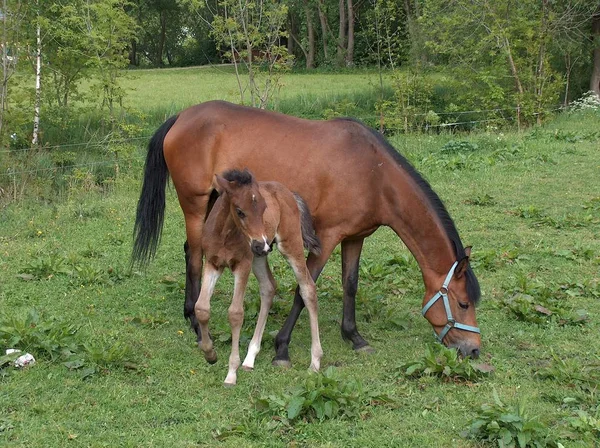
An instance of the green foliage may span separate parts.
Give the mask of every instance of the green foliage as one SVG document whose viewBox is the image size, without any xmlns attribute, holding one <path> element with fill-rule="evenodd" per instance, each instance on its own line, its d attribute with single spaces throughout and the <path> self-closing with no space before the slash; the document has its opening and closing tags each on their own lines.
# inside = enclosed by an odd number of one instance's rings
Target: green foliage
<svg viewBox="0 0 600 448">
<path fill-rule="evenodd" d="M 47 279 L 57 275 L 71 275 L 73 271 L 67 266 L 65 257 L 56 252 L 53 252 L 47 255 L 41 255 L 34 258 L 26 264 L 22 270 L 26 275 L 20 274 L 21 278 L 25 280 L 42 279 Z"/>
<path fill-rule="evenodd" d="M 400 368 L 401 373 L 407 376 L 413 377 L 434 376 L 447 380 L 456 381 L 473 381 L 488 375 L 494 370 L 491 366 L 483 364 L 475 364 L 468 358 L 460 358 L 457 350 L 443 346 L 442 344 L 429 344 L 426 349 L 425 353 L 420 359 L 403 364 Z"/>
<path fill-rule="evenodd" d="M 566 359 L 557 355 L 552 352 L 552 357 L 551 364 L 547 367 L 542 368 L 535 371 L 534 375 L 541 379 L 556 381 L 560 381 L 565 384 L 576 384 L 588 386 L 592 388 L 600 384 L 600 358 L 595 364 L 591 363 L 583 365 L 578 360 L 572 359 Z"/>
<path fill-rule="evenodd" d="M 384 404 L 390 404 L 394 401 L 388 396 L 369 391 L 363 387 L 362 383 L 353 379 L 341 378 L 334 367 L 328 367 L 323 373 L 309 374 L 304 382 L 289 393 L 279 396 L 274 395 L 264 396 L 255 401 L 255 405 L 260 414 L 277 416 L 290 424 L 300 420 L 313 421 L 321 421 L 334 418 L 349 419 L 358 419 L 368 411 L 368 407 Z"/>
<path fill-rule="evenodd" d="M 572 429 L 574 429 L 578 436 L 582 437 L 585 440 L 591 442 L 597 442 L 600 438 L 600 405 L 596 409 L 595 413 L 589 413 L 583 410 L 577 410 L 574 416 L 569 417 L 567 421 Z"/>
<path fill-rule="evenodd" d="M 455 153 L 474 152 L 479 149 L 478 145 L 467 141 L 459 141 L 451 140 L 443 146 L 440 150 L 440 152 L 448 154 Z"/>
<path fill-rule="evenodd" d="M 546 426 L 536 418 L 528 416 L 523 402 L 515 406 L 507 406 L 500 400 L 496 391 L 494 389 L 494 404 L 483 404 L 477 417 L 470 423 L 470 427 L 466 435 L 471 438 L 485 442 L 497 443 L 499 448 L 530 448 L 552 447 L 559 445 Z"/>
<path fill-rule="evenodd" d="M 574 284 L 549 285 L 538 282 L 530 281 L 527 277 L 521 276 L 519 280 L 520 284 L 512 293 L 505 296 L 501 301 L 501 305 L 510 311 L 520 320 L 533 323 L 542 324 L 554 323 L 560 325 L 584 325 L 588 320 L 588 314 L 585 310 L 576 308 L 573 302 L 574 298 L 585 296 L 600 297 L 600 290 L 597 284 L 593 283 L 586 285 L 580 283 Z"/>
<path fill-rule="evenodd" d="M 43 357 L 53 360 L 70 356 L 79 351 L 80 346 L 76 336 L 79 326 L 58 321 L 54 319 L 42 319 L 39 313 L 35 310 L 30 310 L 24 318 L 6 315 L 0 315 L 0 341 L 4 347 L 17 348 L 24 352 L 31 352 L 37 357 Z"/>
</svg>

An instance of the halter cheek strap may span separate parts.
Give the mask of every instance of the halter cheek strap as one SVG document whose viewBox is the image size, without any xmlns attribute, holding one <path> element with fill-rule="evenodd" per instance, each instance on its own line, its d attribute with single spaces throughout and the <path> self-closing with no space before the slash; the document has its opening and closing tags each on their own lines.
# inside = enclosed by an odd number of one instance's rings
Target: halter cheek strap
<svg viewBox="0 0 600 448">
<path fill-rule="evenodd" d="M 441 288 L 425 305 L 422 310 L 422 315 L 425 316 L 429 309 L 436 303 L 438 299 L 442 298 L 447 317 L 447 323 L 440 333 L 441 334 L 435 336 L 439 342 L 442 342 L 449 331 L 454 328 L 475 333 L 480 333 L 480 328 L 456 322 L 452 314 L 449 303 L 448 294 L 448 287 L 459 261 L 455 261 L 447 275 Z"/>
</svg>

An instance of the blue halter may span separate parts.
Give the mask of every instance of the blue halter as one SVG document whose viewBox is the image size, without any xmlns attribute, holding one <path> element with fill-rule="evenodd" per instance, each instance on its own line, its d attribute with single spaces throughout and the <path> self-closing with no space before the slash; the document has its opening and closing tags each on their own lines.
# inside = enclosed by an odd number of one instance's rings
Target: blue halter
<svg viewBox="0 0 600 448">
<path fill-rule="evenodd" d="M 428 311 L 436 302 L 439 298 L 443 298 L 443 302 L 446 312 L 447 318 L 447 322 L 441 333 L 435 336 L 439 342 L 443 342 L 443 340 L 449 331 L 453 328 L 476 333 L 480 333 L 480 328 L 456 322 L 452 315 L 449 303 L 448 294 L 448 287 L 459 261 L 455 261 L 446 277 L 442 286 L 438 292 L 431 298 L 423 308 L 421 313 L 424 317 Z"/>
</svg>

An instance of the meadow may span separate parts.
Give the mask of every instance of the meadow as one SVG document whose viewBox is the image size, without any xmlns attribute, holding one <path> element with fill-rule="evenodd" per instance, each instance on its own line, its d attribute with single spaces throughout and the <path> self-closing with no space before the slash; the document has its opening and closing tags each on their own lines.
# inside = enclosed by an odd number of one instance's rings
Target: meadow
<svg viewBox="0 0 600 448">
<path fill-rule="evenodd" d="M 355 353 L 340 337 L 341 292 L 339 248 L 335 251 L 318 282 L 324 375 L 308 374 L 310 338 L 306 313 L 302 314 L 289 347 L 293 366 L 286 370 L 271 366 L 272 337 L 286 318 L 295 284 L 292 273 L 278 253 L 271 255 L 278 291 L 254 372 L 240 371 L 236 388 L 222 387 L 230 345 L 226 312 L 232 292 L 232 275 L 223 276 L 214 295 L 211 328 L 220 361 L 207 365 L 182 314 L 184 278 L 184 224 L 173 188 L 169 189 L 165 227 L 157 256 L 145 272 L 129 269 L 134 214 L 141 183 L 143 145 L 133 146 L 131 160 L 109 185 L 101 187 L 81 172 L 57 200 L 28 198 L 6 205 L 0 213 L 0 349 L 17 347 L 35 354 L 38 363 L 23 370 L 11 367 L 12 358 L 0 357 L 0 446 L 120 446 L 254 446 L 393 447 L 483 446 L 486 442 L 466 437 L 473 420 L 483 421 L 484 435 L 523 446 L 597 447 L 600 434 L 600 238 L 600 116 L 598 111 L 563 113 L 543 125 L 520 132 L 486 127 L 469 134 L 440 133 L 390 136 L 391 143 L 415 165 L 443 199 L 465 243 L 473 246 L 472 264 L 483 289 L 477 315 L 482 334 L 482 355 L 475 370 L 436 347 L 430 325 L 420 315 L 423 287 L 418 267 L 399 239 L 385 227 L 366 240 L 361 262 L 357 310 L 358 328 L 376 351 L 372 354 Z M 148 129 L 181 107 L 210 98 L 235 99 L 235 81 L 229 73 L 212 83 L 191 70 L 136 72 L 131 80 L 138 87 L 126 101 L 147 117 Z M 318 111 L 321 97 L 356 99 L 379 82 L 375 72 L 355 75 L 343 74 L 294 75 L 286 79 L 280 104 L 306 104 Z M 241 351 L 245 354 L 258 304 L 257 283 L 250 281 Z M 307 403 L 313 390 L 323 398 L 312 409 Z"/>
</svg>

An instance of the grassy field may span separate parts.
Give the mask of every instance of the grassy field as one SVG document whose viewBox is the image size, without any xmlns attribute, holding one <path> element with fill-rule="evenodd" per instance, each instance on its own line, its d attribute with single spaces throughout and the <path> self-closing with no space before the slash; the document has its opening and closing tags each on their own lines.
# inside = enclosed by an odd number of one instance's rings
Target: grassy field
<svg viewBox="0 0 600 448">
<path fill-rule="evenodd" d="M 0 369 L 0 446 L 52 447 L 73 446 L 307 446 L 348 447 L 376 446 L 427 447 L 447 446 L 476 447 L 481 443 L 461 436 L 474 418 L 482 415 L 481 405 L 494 403 L 495 392 L 508 407 L 522 403 L 529 418 L 541 425 L 541 431 L 566 446 L 592 447 L 599 434 L 600 326 L 600 185 L 597 181 L 600 164 L 600 117 L 592 112 L 561 116 L 544 126 L 522 133 L 483 132 L 466 136 L 436 135 L 397 136 L 390 141 L 417 166 L 444 200 L 466 244 L 474 245 L 473 264 L 484 294 L 477 313 L 482 333 L 482 361 L 496 368 L 491 375 L 466 381 L 429 375 L 415 378 L 406 375 L 402 366 L 420 361 L 433 340 L 430 325 L 419 314 L 423 291 L 419 272 L 402 242 L 388 229 L 379 229 L 366 243 L 362 259 L 357 311 L 359 329 L 376 350 L 372 355 L 356 354 L 340 337 L 341 300 L 340 255 L 337 249 L 318 282 L 324 370 L 334 365 L 339 382 L 330 387 L 337 393 L 347 384 L 360 383 L 345 406 L 349 418 L 287 420 L 285 412 L 275 415 L 257 410 L 257 403 L 277 403 L 296 386 L 317 381 L 308 372 L 310 339 L 306 312 L 300 318 L 290 349 L 293 367 L 285 371 L 271 366 L 273 333 L 279 329 L 289 309 L 294 282 L 290 270 L 276 253 L 271 257 L 280 290 L 254 372 L 239 372 L 237 388 L 223 388 L 229 346 L 226 312 L 232 289 L 231 275 L 223 276 L 213 299 L 211 329 L 220 359 L 213 367 L 205 363 L 182 316 L 184 268 L 183 257 L 184 225 L 174 192 L 170 189 L 163 238 L 156 258 L 145 274 L 128 270 L 135 207 L 140 188 L 141 162 L 119 177 L 110 190 L 100 191 L 85 182 L 75 182 L 63 201 L 46 204 L 34 201 L 11 204 L 0 213 L 0 349 L 18 346 L 39 358 L 37 364 L 25 369 Z M 184 69 L 168 85 L 205 84 L 188 90 L 185 97 L 154 87 L 129 100 L 146 108 L 177 107 L 207 99 L 206 83 Z M 252 280 L 247 298 L 247 317 L 242 348 L 244 355 L 257 307 L 257 285 Z M 334 82 L 323 76 L 296 75 L 306 82 L 306 97 Z M 354 81 L 348 89 L 358 92 L 372 83 L 365 74 L 364 85 Z M 234 91 L 215 83 L 225 99 Z M 21 335 L 21 344 L 9 344 L 14 335 Z"/>
</svg>

